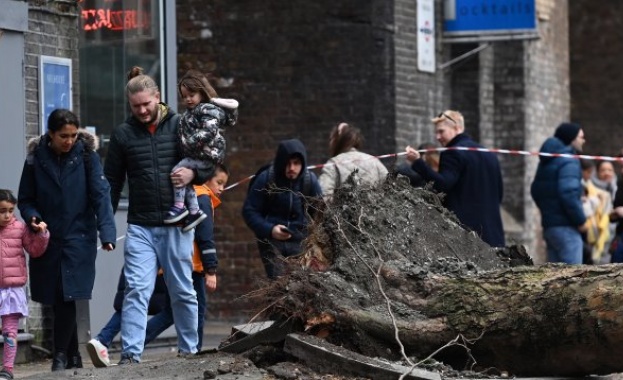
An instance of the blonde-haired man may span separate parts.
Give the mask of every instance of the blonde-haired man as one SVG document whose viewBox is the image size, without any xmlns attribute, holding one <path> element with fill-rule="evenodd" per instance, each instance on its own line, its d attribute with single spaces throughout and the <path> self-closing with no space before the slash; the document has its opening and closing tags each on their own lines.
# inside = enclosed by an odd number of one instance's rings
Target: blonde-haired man
<svg viewBox="0 0 623 380">
<path fill-rule="evenodd" d="M 501 247 L 505 245 L 505 240 L 500 211 L 500 206 L 503 195 L 503 188 L 501 172 L 498 160 L 495 154 L 486 152 L 459 150 L 445 150 L 440 155 L 439 168 L 438 172 L 429 166 L 422 158 L 419 152 L 410 146 L 406 146 L 407 160 L 412 164 L 412 169 L 422 176 L 427 182 L 433 181 L 433 187 L 437 192 L 445 193 L 444 204 L 448 209 L 454 212 L 462 224 L 474 231 L 488 244 L 495 247 Z M 435 129 L 436 140 L 444 147 L 449 148 L 458 147 L 483 148 L 464 133 L 464 119 L 460 111 L 446 110 L 432 119 Z"/>
</svg>

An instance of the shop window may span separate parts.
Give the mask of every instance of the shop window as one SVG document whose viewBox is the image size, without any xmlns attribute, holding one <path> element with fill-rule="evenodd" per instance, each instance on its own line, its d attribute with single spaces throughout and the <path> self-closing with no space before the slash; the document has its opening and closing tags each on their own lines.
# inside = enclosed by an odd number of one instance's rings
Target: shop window
<svg viewBox="0 0 623 380">
<path fill-rule="evenodd" d="M 157 0 L 79 0 L 81 23 L 79 67 L 80 79 L 80 117 L 82 125 L 94 131 L 100 139 L 99 152 L 104 162 L 111 131 L 130 115 L 125 94 L 126 74 L 135 65 L 142 66 L 146 73 L 158 81 L 161 76 L 161 63 L 160 9 Z"/>
</svg>

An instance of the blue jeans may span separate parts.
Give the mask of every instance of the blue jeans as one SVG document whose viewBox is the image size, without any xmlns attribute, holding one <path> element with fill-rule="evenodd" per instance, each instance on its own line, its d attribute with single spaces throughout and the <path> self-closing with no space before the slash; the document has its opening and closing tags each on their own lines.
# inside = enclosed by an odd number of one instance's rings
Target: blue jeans
<svg viewBox="0 0 623 380">
<path fill-rule="evenodd" d="M 543 233 L 547 248 L 547 256 L 548 262 L 554 262 L 572 264 L 582 264 L 583 252 L 583 244 L 580 232 L 577 228 L 569 226 L 557 226 L 544 229 Z"/>
<path fill-rule="evenodd" d="M 196 272 L 192 272 L 193 286 L 197 294 L 198 310 L 198 329 L 197 327 L 198 338 L 197 351 L 201 351 L 202 345 L 203 331 L 206 311 L 207 307 L 205 280 L 203 274 Z M 145 344 L 148 344 L 161 334 L 161 333 L 174 324 L 174 319 L 170 303 L 167 302 L 166 307 L 147 322 Z"/>
<path fill-rule="evenodd" d="M 122 316 L 120 311 L 115 311 L 106 325 L 102 329 L 96 337 L 96 339 L 106 347 L 110 347 L 115 336 L 120 332 L 121 328 L 121 320 Z"/>
<path fill-rule="evenodd" d="M 198 342 L 197 329 L 197 300 L 192 281 L 192 259 L 194 232 L 183 233 L 179 227 L 148 227 L 129 224 L 127 229 L 124 254 L 124 274 L 126 278 L 126 286 L 122 312 L 121 330 L 122 350 L 121 357 L 139 361 L 144 348 L 146 333 L 148 303 L 154 288 L 158 264 L 162 267 L 171 302 L 171 307 L 178 339 L 178 352 L 183 353 L 195 353 Z"/>
<path fill-rule="evenodd" d="M 623 263 L 623 235 L 619 234 L 620 235 L 615 235 L 614 240 L 616 241 L 611 244 L 614 244 L 615 246 L 614 250 L 611 253 L 611 263 Z"/>
</svg>

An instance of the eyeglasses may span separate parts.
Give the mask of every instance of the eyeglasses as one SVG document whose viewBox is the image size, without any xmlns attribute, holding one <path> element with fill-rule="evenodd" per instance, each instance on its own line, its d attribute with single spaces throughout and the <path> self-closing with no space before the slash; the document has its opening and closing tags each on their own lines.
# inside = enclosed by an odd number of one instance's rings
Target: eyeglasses
<svg viewBox="0 0 623 380">
<path fill-rule="evenodd" d="M 442 112 L 436 117 L 440 118 L 444 117 L 448 119 L 454 123 L 456 125 L 458 125 L 456 121 L 452 118 L 446 114 L 444 113 L 446 112 Z"/>
</svg>

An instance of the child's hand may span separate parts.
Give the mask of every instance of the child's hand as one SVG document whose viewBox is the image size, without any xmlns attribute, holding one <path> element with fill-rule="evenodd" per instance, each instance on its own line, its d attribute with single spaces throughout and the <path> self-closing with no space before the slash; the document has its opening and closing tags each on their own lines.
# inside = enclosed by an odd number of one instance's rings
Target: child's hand
<svg viewBox="0 0 623 380">
<path fill-rule="evenodd" d="M 217 279 L 216 274 L 206 274 L 205 277 L 205 283 L 207 291 L 211 293 L 212 291 L 213 293 L 216 289 L 217 283 Z"/>
<path fill-rule="evenodd" d="M 40 219 L 35 217 L 32 217 L 30 226 L 34 232 L 40 232 L 45 233 L 47 229 L 47 224 Z"/>
</svg>

